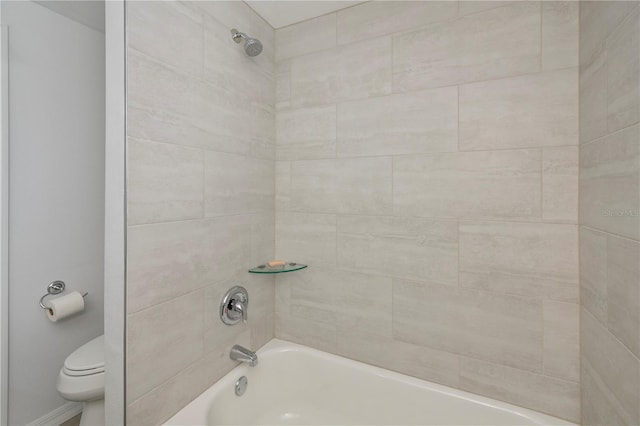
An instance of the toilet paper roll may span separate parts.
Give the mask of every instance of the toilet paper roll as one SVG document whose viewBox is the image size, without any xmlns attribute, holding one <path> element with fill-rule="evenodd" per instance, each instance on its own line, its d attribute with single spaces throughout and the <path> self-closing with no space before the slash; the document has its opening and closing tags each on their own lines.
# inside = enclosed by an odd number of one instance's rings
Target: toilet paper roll
<svg viewBox="0 0 640 426">
<path fill-rule="evenodd" d="M 75 291 L 63 296 L 51 299 L 46 302 L 49 306 L 47 313 L 48 318 L 53 322 L 60 320 L 80 312 L 84 311 L 84 300 L 81 294 L 76 291 Z"/>
</svg>

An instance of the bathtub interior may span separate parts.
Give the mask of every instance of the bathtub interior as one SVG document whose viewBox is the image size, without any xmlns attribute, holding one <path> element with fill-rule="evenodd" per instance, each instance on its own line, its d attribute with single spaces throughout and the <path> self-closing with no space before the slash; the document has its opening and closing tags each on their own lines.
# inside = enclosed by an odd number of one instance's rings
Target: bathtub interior
<svg viewBox="0 0 640 426">
<path fill-rule="evenodd" d="M 438 425 L 502 425 L 573 424 L 556 418 L 427 382 L 304 347 L 274 339 L 259 352 L 259 365 L 253 369 L 242 365 L 230 372 L 203 398 L 209 400 L 201 403 L 207 409 L 206 420 L 208 425 Z M 235 381 L 244 375 L 249 380 L 246 392 L 240 397 L 235 395 Z"/>
</svg>

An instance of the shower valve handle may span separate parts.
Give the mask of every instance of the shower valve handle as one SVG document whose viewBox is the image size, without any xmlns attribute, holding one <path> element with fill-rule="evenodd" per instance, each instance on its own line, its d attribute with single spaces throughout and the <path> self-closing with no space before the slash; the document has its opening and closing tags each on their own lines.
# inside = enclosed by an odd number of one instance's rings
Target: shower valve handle
<svg viewBox="0 0 640 426">
<path fill-rule="evenodd" d="M 246 323 L 248 319 L 248 312 L 249 298 L 247 290 L 243 287 L 239 286 L 234 286 L 225 294 L 220 304 L 220 317 L 223 322 L 228 325 L 233 325 L 241 322 Z"/>
</svg>

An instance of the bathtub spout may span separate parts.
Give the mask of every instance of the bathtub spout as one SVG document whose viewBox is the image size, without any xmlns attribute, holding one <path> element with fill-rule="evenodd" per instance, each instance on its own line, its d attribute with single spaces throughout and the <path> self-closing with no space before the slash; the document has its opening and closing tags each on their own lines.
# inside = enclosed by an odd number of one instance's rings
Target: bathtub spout
<svg viewBox="0 0 640 426">
<path fill-rule="evenodd" d="M 247 363 L 252 367 L 255 367 L 258 363 L 258 358 L 256 353 L 245 348 L 239 345 L 234 345 L 230 352 L 230 357 L 232 360 Z"/>
</svg>

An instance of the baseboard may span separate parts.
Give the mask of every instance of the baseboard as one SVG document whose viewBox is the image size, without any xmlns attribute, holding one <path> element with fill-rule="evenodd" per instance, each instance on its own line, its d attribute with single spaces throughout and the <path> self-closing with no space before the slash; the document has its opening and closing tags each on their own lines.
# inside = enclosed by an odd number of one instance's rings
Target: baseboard
<svg viewBox="0 0 640 426">
<path fill-rule="evenodd" d="M 63 405 L 46 414 L 38 419 L 28 424 L 27 426 L 58 426 L 82 412 L 83 407 L 83 403 L 79 402 L 68 402 Z"/>
</svg>

